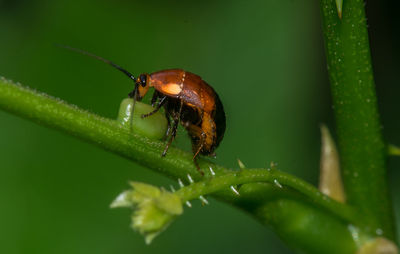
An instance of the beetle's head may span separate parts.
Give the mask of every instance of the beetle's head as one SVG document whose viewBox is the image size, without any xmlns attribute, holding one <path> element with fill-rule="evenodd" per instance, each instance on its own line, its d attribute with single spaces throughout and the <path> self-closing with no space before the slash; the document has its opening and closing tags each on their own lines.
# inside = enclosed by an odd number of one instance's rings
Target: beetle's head
<svg viewBox="0 0 400 254">
<path fill-rule="evenodd" d="M 140 101 L 147 93 L 149 88 L 149 75 L 147 74 L 141 74 L 135 81 L 135 87 L 133 91 L 129 94 L 132 98 L 136 95 L 136 100 Z"/>
</svg>

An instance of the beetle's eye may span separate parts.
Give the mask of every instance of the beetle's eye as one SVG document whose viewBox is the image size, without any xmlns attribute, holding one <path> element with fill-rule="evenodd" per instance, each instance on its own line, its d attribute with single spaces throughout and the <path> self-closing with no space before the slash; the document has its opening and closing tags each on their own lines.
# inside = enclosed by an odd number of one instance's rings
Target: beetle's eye
<svg viewBox="0 0 400 254">
<path fill-rule="evenodd" d="M 145 87 L 146 85 L 146 79 L 147 79 L 146 75 L 142 74 L 140 76 L 140 82 L 142 87 Z"/>
</svg>

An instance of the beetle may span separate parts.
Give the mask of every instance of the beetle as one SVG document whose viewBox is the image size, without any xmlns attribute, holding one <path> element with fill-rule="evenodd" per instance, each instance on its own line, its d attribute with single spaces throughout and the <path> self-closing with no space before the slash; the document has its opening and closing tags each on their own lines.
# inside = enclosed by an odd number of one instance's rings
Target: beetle
<svg viewBox="0 0 400 254">
<path fill-rule="evenodd" d="M 176 136 L 178 126 L 179 122 L 188 132 L 191 139 L 193 155 L 193 160 L 199 172 L 203 174 L 196 159 L 199 154 L 210 156 L 215 156 L 215 150 L 219 145 L 223 138 L 226 127 L 226 119 L 224 109 L 220 99 L 214 89 L 199 76 L 190 72 L 180 69 L 161 70 L 150 74 L 144 73 L 135 78 L 135 76 L 123 68 L 113 62 L 88 52 L 67 46 L 60 45 L 60 46 L 97 59 L 110 65 L 123 73 L 135 82 L 134 89 L 128 94 L 134 102 L 139 101 L 148 93 L 150 87 L 154 87 L 154 92 L 151 101 L 154 110 L 141 116 L 143 118 L 149 117 L 164 107 L 167 120 L 168 120 L 168 127 L 166 135 L 169 139 L 162 154 L 164 157 L 167 153 L 168 149 Z"/>
</svg>

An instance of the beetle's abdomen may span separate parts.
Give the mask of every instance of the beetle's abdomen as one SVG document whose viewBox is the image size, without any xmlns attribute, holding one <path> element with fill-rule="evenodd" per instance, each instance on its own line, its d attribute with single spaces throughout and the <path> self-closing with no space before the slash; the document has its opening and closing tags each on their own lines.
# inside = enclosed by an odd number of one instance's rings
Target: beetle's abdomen
<svg viewBox="0 0 400 254">
<path fill-rule="evenodd" d="M 226 118 L 224 110 L 222 103 L 219 98 L 219 97 L 215 92 L 215 109 L 212 114 L 213 119 L 214 119 L 216 127 L 216 135 L 215 148 L 218 147 L 224 136 L 225 131 L 226 127 Z"/>
<path fill-rule="evenodd" d="M 202 150 L 201 151 L 202 154 L 207 155 L 212 154 L 217 146 L 218 146 L 217 142 L 218 138 L 217 133 L 217 129 L 215 121 L 211 115 L 207 113 L 204 113 L 202 121 L 202 129 L 205 134 L 204 141 L 204 146 Z"/>
</svg>

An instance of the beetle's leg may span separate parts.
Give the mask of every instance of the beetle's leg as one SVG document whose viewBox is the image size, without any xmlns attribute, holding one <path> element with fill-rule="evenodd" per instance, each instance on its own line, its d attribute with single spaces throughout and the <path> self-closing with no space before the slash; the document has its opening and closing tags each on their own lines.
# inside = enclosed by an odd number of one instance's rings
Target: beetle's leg
<svg viewBox="0 0 400 254">
<path fill-rule="evenodd" d="M 205 136 L 206 134 L 200 130 L 201 131 L 200 138 L 200 144 L 199 146 L 198 144 L 197 151 L 195 150 L 196 148 L 197 147 L 193 147 L 194 157 L 193 155 L 193 160 L 195 165 L 197 169 L 200 173 L 202 175 L 204 175 L 204 172 L 201 170 L 197 160 L 198 153 L 199 154 L 203 147 L 205 142 Z"/>
<path fill-rule="evenodd" d="M 174 124 L 173 124 L 171 136 L 162 154 L 163 158 L 165 156 L 168 150 L 170 145 L 175 138 L 176 136 L 178 125 L 180 121 L 183 106 L 183 102 L 181 99 L 180 104 L 180 106 L 178 114 L 173 114 L 173 116 Z"/>
<path fill-rule="evenodd" d="M 197 158 L 197 157 L 193 159 L 194 165 L 195 163 L 196 168 L 203 177 L 204 175 L 204 173 L 201 169 L 198 163 Z"/>
<path fill-rule="evenodd" d="M 167 96 L 165 96 L 161 98 L 156 107 L 154 110 L 146 114 L 142 114 L 141 117 L 141 118 L 145 118 L 150 116 L 159 111 L 159 110 L 164 104 L 166 102 Z"/>
<path fill-rule="evenodd" d="M 205 140 L 205 135 L 207 135 L 203 132 L 201 132 L 200 137 L 201 137 L 200 140 L 200 146 L 199 144 L 196 151 L 193 150 L 194 153 L 193 160 L 195 160 L 201 150 L 204 146 Z"/>
<path fill-rule="evenodd" d="M 159 98 L 159 92 L 156 90 L 155 90 L 152 97 L 151 102 L 152 107 L 154 107 L 155 103 L 156 103 L 158 98 Z"/>
<path fill-rule="evenodd" d="M 169 147 L 174 139 L 175 139 L 177 131 L 179 120 L 179 118 L 175 116 L 173 120 L 174 120 L 174 123 L 172 127 L 172 130 L 170 138 L 162 154 L 163 158 L 165 156 L 169 148 Z"/>
<path fill-rule="evenodd" d="M 193 157 L 193 161 L 197 169 L 202 176 L 204 176 L 204 172 L 201 169 L 199 165 L 197 160 L 197 156 L 203 147 L 204 145 L 204 141 L 201 141 L 201 143 L 194 155 Z"/>
<path fill-rule="evenodd" d="M 192 150 L 194 154 L 193 159 L 194 160 L 198 155 L 201 150 L 204 146 L 206 141 L 206 133 L 199 127 L 193 124 L 189 124 L 191 123 L 185 125 L 185 126 L 188 130 L 191 136 L 199 137 L 200 139 L 198 143 L 192 145 Z"/>
<path fill-rule="evenodd" d="M 165 116 L 167 120 L 167 130 L 165 135 L 163 139 L 165 141 L 166 139 L 169 135 L 172 127 L 170 117 L 171 117 L 167 110 L 165 112 Z"/>
<path fill-rule="evenodd" d="M 199 142 L 195 144 L 193 142 L 192 145 L 192 150 L 194 154 L 192 159 L 197 169 L 200 173 L 202 175 L 204 175 L 204 172 L 201 170 L 197 160 L 198 155 L 201 151 L 205 144 L 206 136 L 206 135 L 202 130 L 202 129 L 195 125 L 191 124 L 187 124 L 186 127 L 192 135 L 193 135 L 200 138 Z"/>
</svg>

